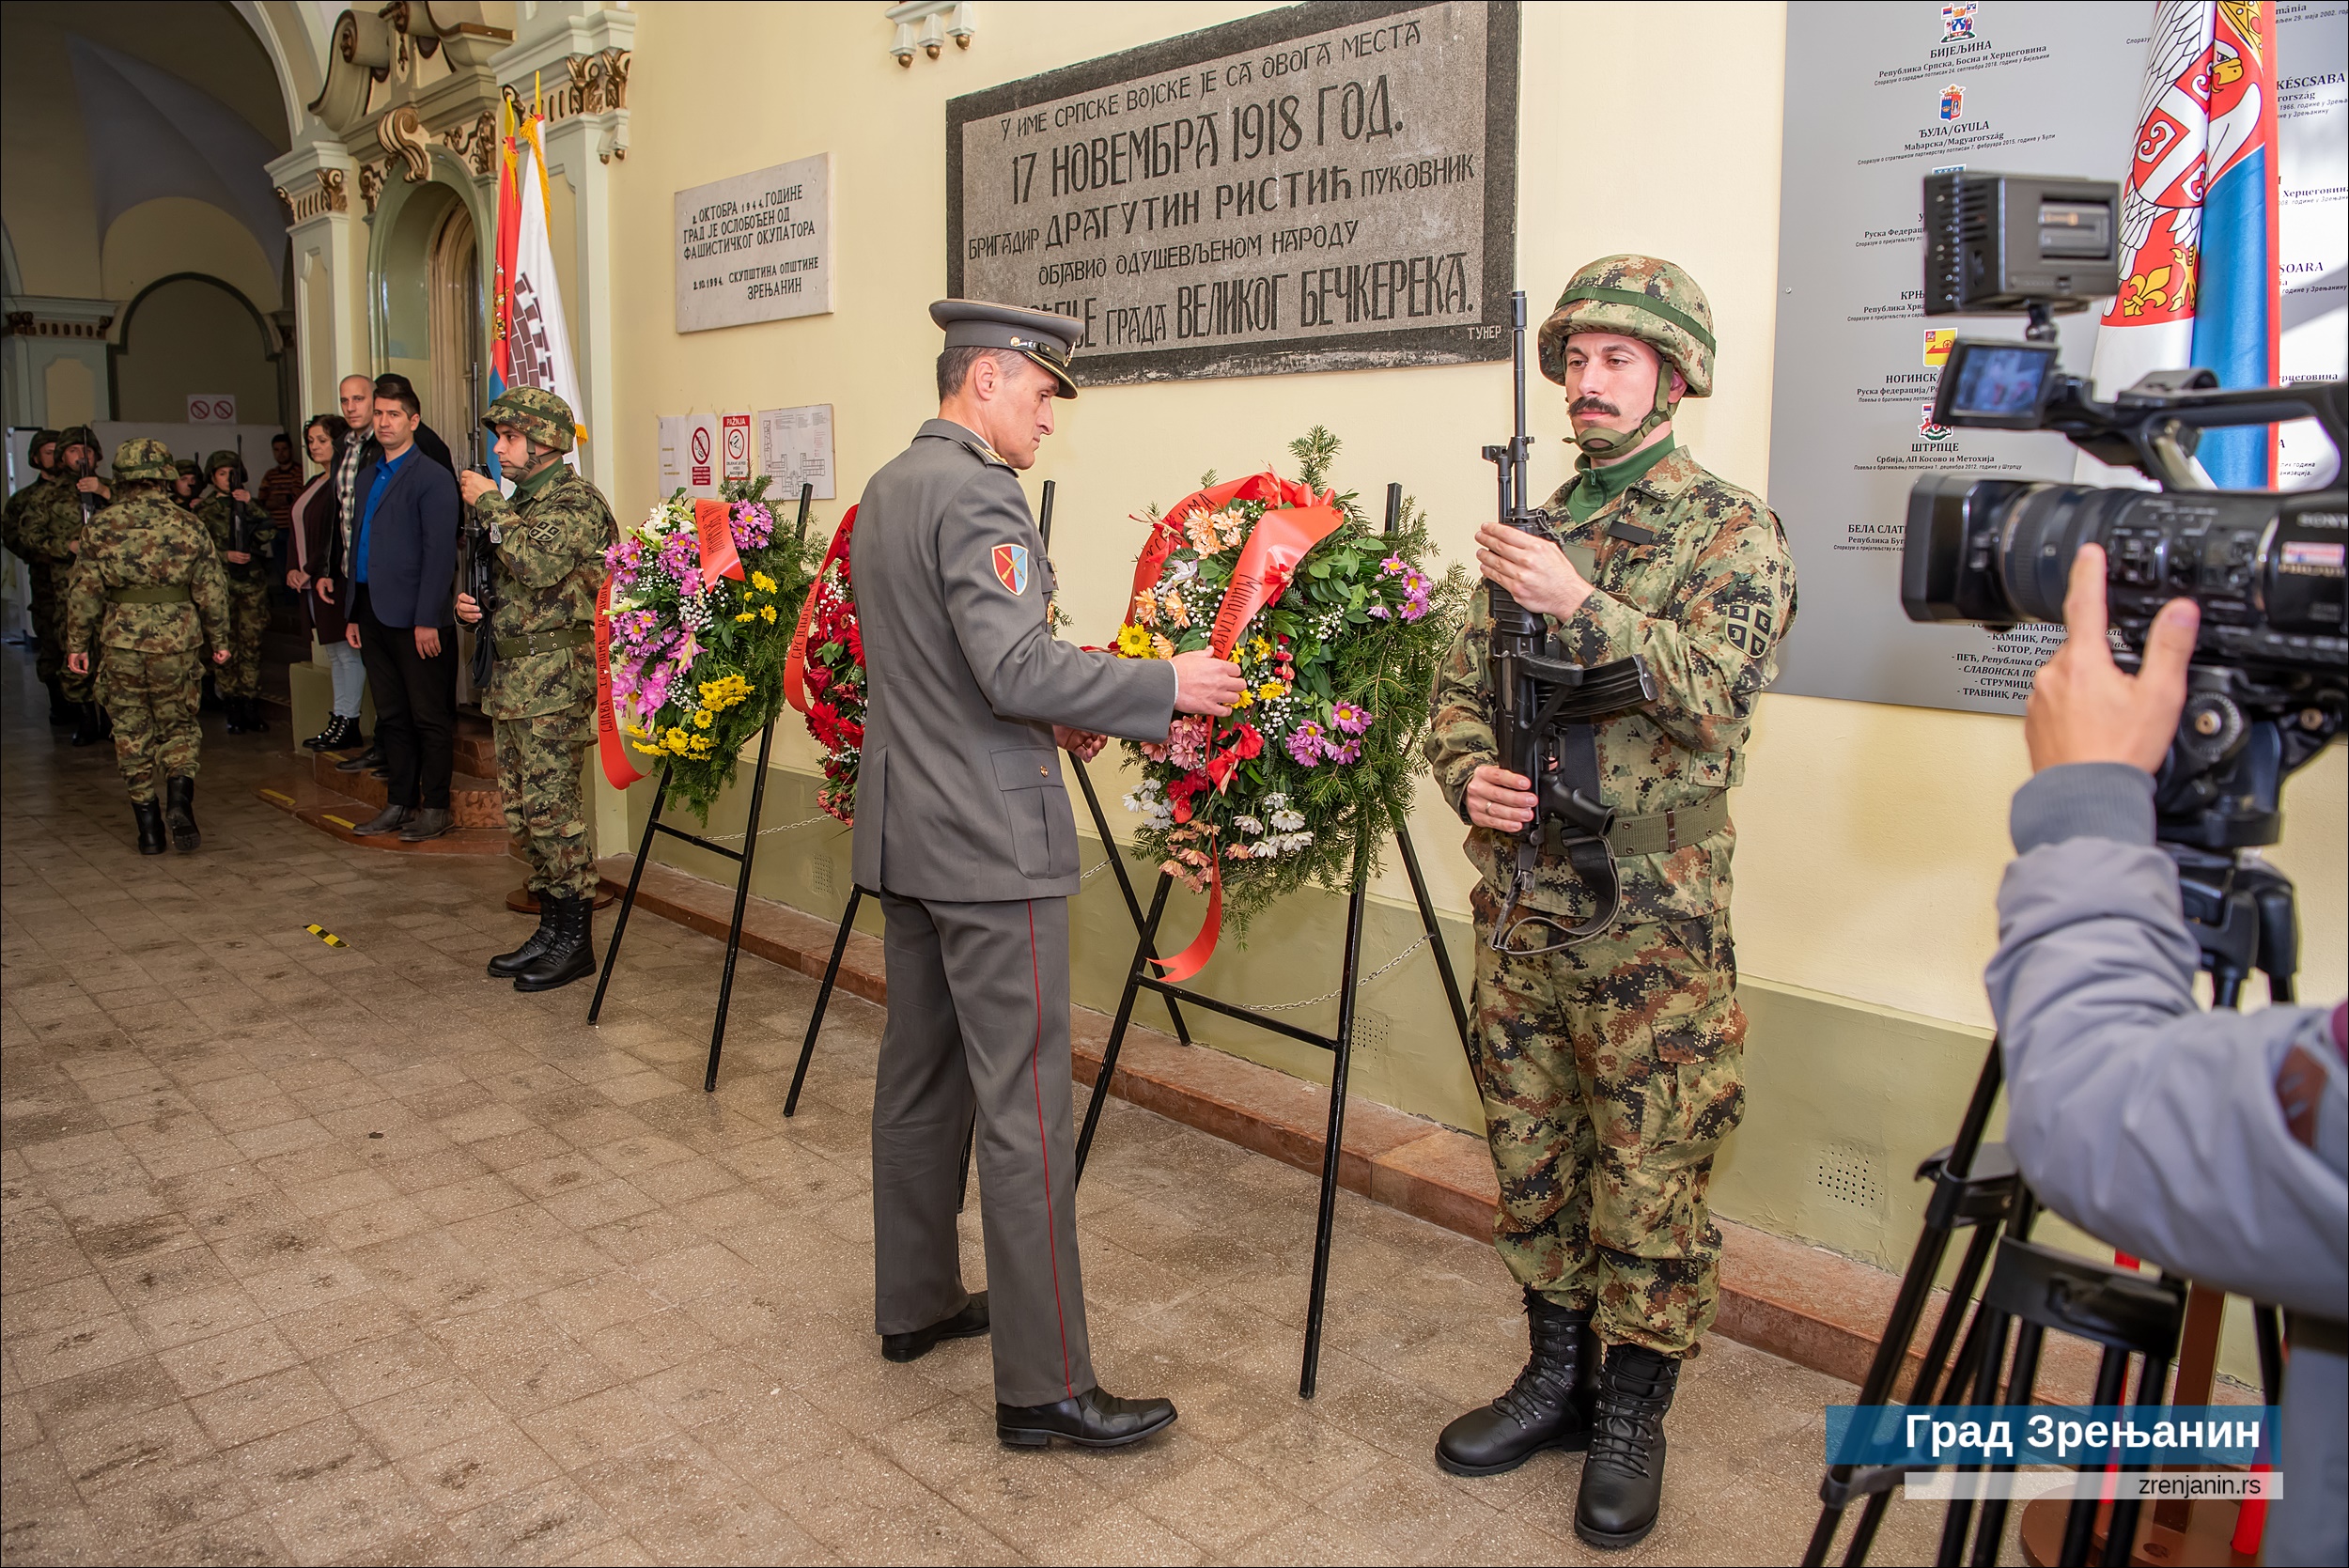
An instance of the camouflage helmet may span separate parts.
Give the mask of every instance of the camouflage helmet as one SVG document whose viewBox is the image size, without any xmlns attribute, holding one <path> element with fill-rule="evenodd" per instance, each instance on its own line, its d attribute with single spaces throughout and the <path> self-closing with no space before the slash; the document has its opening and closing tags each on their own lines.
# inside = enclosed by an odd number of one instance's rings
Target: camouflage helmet
<svg viewBox="0 0 2349 1568">
<path fill-rule="evenodd" d="M 1609 332 L 1632 336 L 1649 345 L 1685 379 L 1688 396 L 1703 397 L 1711 394 L 1715 340 L 1709 302 L 1692 278 L 1677 265 L 1651 256 L 1626 254 L 1608 256 L 1584 266 L 1574 275 L 1538 333 L 1539 364 L 1545 377 L 1563 384 L 1566 338 L 1578 332 Z"/>
<path fill-rule="evenodd" d="M 176 470 L 180 477 L 201 478 L 201 471 L 195 459 L 192 458 L 180 458 L 176 460 Z"/>
<path fill-rule="evenodd" d="M 163 442 L 149 438 L 135 438 L 123 441 L 116 450 L 112 463 L 113 478 L 118 483 L 144 481 L 171 481 L 178 470 L 178 462 L 168 446 Z"/>
<path fill-rule="evenodd" d="M 100 443 L 93 429 L 87 424 L 64 428 L 57 433 L 58 450 L 60 458 L 67 447 L 77 444 L 86 447 L 95 461 L 101 450 Z"/>
<path fill-rule="evenodd" d="M 569 452 L 574 446 L 576 425 L 573 411 L 564 399 L 550 390 L 517 385 L 502 391 L 488 409 L 481 423 L 493 432 L 500 425 L 510 427 L 537 444 L 557 452 Z"/>
<path fill-rule="evenodd" d="M 233 449 L 219 449 L 210 454 L 204 463 L 202 473 L 208 478 L 216 474 L 224 467 L 230 468 L 234 481 L 241 482 L 245 478 L 244 465 L 241 454 Z"/>
<path fill-rule="evenodd" d="M 54 447 L 60 445 L 60 432 L 53 427 L 37 429 L 27 448 L 27 459 L 39 466 L 39 455 L 44 445 Z M 56 455 L 53 452 L 52 460 Z"/>
</svg>

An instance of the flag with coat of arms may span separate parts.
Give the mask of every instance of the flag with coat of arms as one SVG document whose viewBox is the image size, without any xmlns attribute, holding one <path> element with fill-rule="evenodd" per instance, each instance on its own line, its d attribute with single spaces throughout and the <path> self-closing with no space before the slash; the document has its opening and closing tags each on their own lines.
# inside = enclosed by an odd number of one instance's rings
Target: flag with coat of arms
<svg viewBox="0 0 2349 1568">
<path fill-rule="evenodd" d="M 2160 0 L 2155 11 L 2129 171 L 2122 194 L 2119 291 L 2100 321 L 2092 373 L 2098 396 L 2109 398 L 2151 371 L 2193 366 L 2210 368 L 2227 388 L 2271 384 L 2277 380 L 2280 321 L 2274 0 Z M 2277 436 L 2273 427 L 2249 427 L 2205 431 L 2197 458 L 2215 483 L 2228 489 L 2260 489 L 2275 484 Z M 2112 477 L 2113 472 L 2083 456 L 2080 476 Z"/>
<path fill-rule="evenodd" d="M 503 138 L 497 217 L 497 254 L 490 305 L 490 399 L 511 385 L 553 391 L 579 415 L 582 405 L 564 310 L 553 267 L 548 220 L 547 178 L 541 136 L 544 119 L 535 109 L 517 130 L 507 108 L 507 135 Z M 583 426 L 576 439 L 587 439 Z"/>
</svg>

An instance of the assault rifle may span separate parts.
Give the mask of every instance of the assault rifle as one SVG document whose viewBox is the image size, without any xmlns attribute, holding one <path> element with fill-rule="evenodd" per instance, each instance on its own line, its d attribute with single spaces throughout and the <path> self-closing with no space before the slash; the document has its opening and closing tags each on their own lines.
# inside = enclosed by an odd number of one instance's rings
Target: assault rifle
<svg viewBox="0 0 2349 1568">
<path fill-rule="evenodd" d="M 474 627 L 474 640 L 468 672 L 477 698 L 488 690 L 494 676 L 497 654 L 493 620 L 498 602 L 494 567 L 497 534 L 483 522 L 475 507 L 466 506 L 464 530 L 465 549 L 461 573 L 463 591 L 480 606 L 481 615 Z M 477 418 L 471 422 L 469 468 L 486 474 L 483 427 Z"/>
<path fill-rule="evenodd" d="M 1486 581 L 1492 625 L 1488 653 L 1494 726 L 1501 768 L 1532 781 L 1537 802 L 1533 818 L 1517 835 L 1515 871 L 1493 923 L 1493 950 L 1531 955 L 1559 951 L 1604 933 L 1618 913 L 1621 888 L 1609 839 L 1616 813 L 1601 799 L 1595 720 L 1656 699 L 1658 689 L 1643 660 L 1636 655 L 1591 667 L 1558 658 L 1544 617 L 1520 606 L 1504 587 Z M 1500 521 L 1507 527 L 1556 540 L 1553 520 L 1529 501 L 1527 470 L 1532 442 L 1527 427 L 1525 293 L 1513 294 L 1514 434 L 1507 445 L 1485 445 L 1482 456 L 1498 468 Z M 1517 912 L 1553 826 L 1567 863 L 1603 902 L 1591 921 L 1573 926 L 1534 911 Z M 1510 944 L 1517 928 L 1527 924 L 1550 926 L 1562 939 L 1544 946 L 1520 949 Z"/>
</svg>

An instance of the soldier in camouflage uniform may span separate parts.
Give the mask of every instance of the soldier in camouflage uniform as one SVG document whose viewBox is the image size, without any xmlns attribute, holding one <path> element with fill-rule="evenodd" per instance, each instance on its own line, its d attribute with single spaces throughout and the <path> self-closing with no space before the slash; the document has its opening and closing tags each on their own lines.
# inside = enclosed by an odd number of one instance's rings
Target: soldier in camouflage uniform
<svg viewBox="0 0 2349 1568">
<path fill-rule="evenodd" d="M 458 617 L 495 641 L 496 665 L 479 702 L 494 724 L 499 780 L 509 834 L 523 846 L 540 911 L 540 926 L 519 949 L 491 958 L 487 971 L 526 992 L 554 988 L 595 971 L 591 915 L 597 880 L 582 783 L 582 763 L 596 736 L 593 620 L 608 547 L 617 542 L 618 527 L 602 495 L 563 458 L 575 443 L 575 418 L 564 399 L 545 390 L 519 386 L 500 393 L 482 422 L 495 433 L 498 461 L 516 485 L 509 501 L 488 477 L 469 470 L 459 475 L 459 489 L 483 529 L 494 546 L 495 599 L 488 628 L 478 626 L 484 608 L 468 593 L 457 597 Z"/>
<path fill-rule="evenodd" d="M 87 675 L 92 640 L 102 647 L 95 686 L 111 713 L 117 761 L 129 786 L 142 855 L 163 852 L 166 822 L 172 842 L 184 853 L 200 846 L 192 804 L 202 737 L 196 712 L 203 649 L 216 665 L 227 660 L 230 616 L 226 582 L 209 532 L 169 494 L 175 468 L 170 449 L 157 440 L 134 439 L 119 444 L 113 468 L 120 497 L 91 519 L 70 576 L 66 616 L 73 670 Z M 158 802 L 155 777 L 159 767 L 165 779 L 165 800 Z"/>
<path fill-rule="evenodd" d="M 74 674 L 66 657 L 73 650 L 65 638 L 64 593 L 84 524 L 86 501 L 91 511 L 106 503 L 108 489 L 94 474 L 100 454 L 95 434 L 86 425 L 62 430 L 50 482 L 27 494 L 17 522 L 17 539 L 11 546 L 27 563 L 33 578 L 33 618 L 41 645 L 36 667 L 44 680 L 55 679 L 55 695 L 74 726 L 70 738 L 75 746 L 94 745 L 107 737 L 104 714 L 94 702 L 89 677 Z"/>
<path fill-rule="evenodd" d="M 1728 908 L 1734 832 L 1725 796 L 1739 782 L 1753 702 L 1776 675 L 1775 649 L 1795 612 L 1795 572 L 1779 521 L 1758 498 L 1712 475 L 1672 442 L 1671 417 L 1679 396 L 1710 395 L 1714 347 L 1709 304 L 1685 272 L 1655 258 L 1620 255 L 1578 272 L 1538 337 L 1543 374 L 1566 386 L 1579 455 L 1575 477 L 1547 502 L 1560 544 L 1494 523 L 1479 531 L 1484 574 L 1544 617 L 1560 657 L 1587 667 L 1638 654 L 1656 678 L 1658 698 L 1594 724 L 1601 796 L 1619 815 L 1608 837 L 1621 883 L 1613 923 L 1578 941 L 1562 939 L 1605 910 L 1550 837 L 1515 907 L 1532 916 L 1498 953 L 1488 939 L 1517 869 L 1517 830 L 1533 816 L 1529 781 L 1498 767 L 1487 651 L 1493 624 L 1486 589 L 1437 678 L 1428 753 L 1438 783 L 1472 829 L 1465 847 L 1478 869 L 1476 1029 L 1487 1132 L 1501 1193 L 1495 1243 L 1526 1293 L 1533 1356 L 1509 1393 L 1451 1423 L 1438 1443 L 1439 1462 L 1456 1474 L 1498 1474 L 1545 1448 L 1588 1449 L 1577 1508 L 1577 1533 L 1599 1546 L 1629 1546 L 1651 1530 L 1660 1500 L 1665 1446 L 1661 1424 L 1679 1370 L 1716 1314 L 1720 1238 L 1705 1204 L 1713 1156 L 1743 1113 L 1742 1037 Z"/>
<path fill-rule="evenodd" d="M 179 458 L 176 463 L 176 475 L 171 488 L 172 496 L 179 505 L 193 513 L 203 486 L 203 476 L 201 469 L 194 458 Z"/>
<path fill-rule="evenodd" d="M 62 654 L 48 636 L 49 605 L 54 600 L 55 589 L 48 564 L 31 557 L 25 543 L 25 526 L 43 489 L 58 483 L 57 464 L 58 430 L 45 428 L 37 430 L 26 451 L 28 465 L 35 471 L 33 479 L 8 497 L 4 508 L 0 508 L 0 544 L 26 563 L 30 597 L 26 611 L 37 641 L 36 669 L 51 698 L 49 723 L 61 727 L 72 724 L 73 715 L 59 687 Z"/>
<path fill-rule="evenodd" d="M 269 728 L 257 694 L 261 644 L 270 620 L 271 553 L 279 529 L 252 501 L 241 458 L 235 450 L 224 449 L 209 454 L 204 470 L 210 481 L 194 508 L 208 528 L 226 571 L 231 620 L 230 660 L 216 676 L 216 686 L 227 713 L 226 726 L 231 733 L 262 732 Z"/>
</svg>

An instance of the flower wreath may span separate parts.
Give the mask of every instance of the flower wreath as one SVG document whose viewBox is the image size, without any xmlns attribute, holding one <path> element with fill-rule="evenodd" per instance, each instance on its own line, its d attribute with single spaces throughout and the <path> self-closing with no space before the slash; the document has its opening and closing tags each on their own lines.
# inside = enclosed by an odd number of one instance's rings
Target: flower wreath
<svg viewBox="0 0 2349 1568">
<path fill-rule="evenodd" d="M 706 823 L 709 807 L 735 775 L 739 749 L 771 721 L 782 705 L 781 673 L 808 580 L 804 529 L 778 537 L 763 478 L 727 484 L 723 500 L 688 501 L 680 491 L 658 505 L 605 553 L 609 575 L 599 598 L 597 633 L 601 711 L 617 731 L 605 730 L 605 768 L 622 784 L 637 776 L 619 749 L 618 735 L 666 768 L 671 794 L 690 804 Z"/>
<path fill-rule="evenodd" d="M 1338 496 L 1321 488 L 1341 443 L 1320 426 L 1290 444 L 1301 469 L 1299 483 L 1267 473 L 1199 490 L 1160 516 L 1153 506 L 1117 654 L 1154 659 L 1210 647 L 1239 663 L 1247 687 L 1230 718 L 1178 717 L 1166 743 L 1127 743 L 1143 777 L 1124 803 L 1143 818 L 1139 843 L 1166 871 L 1211 897 L 1208 924 L 1192 952 L 1169 962 L 1169 978 L 1185 978 L 1205 962 L 1221 915 L 1240 928 L 1274 899 L 1311 881 L 1334 890 L 1350 886 L 1358 842 L 1375 872 L 1384 832 L 1407 812 L 1435 673 L 1455 633 L 1471 584 L 1458 564 L 1437 580 L 1421 565 L 1434 554 L 1425 517 L 1407 500 L 1391 533 L 1372 529 L 1351 493 Z"/>
<path fill-rule="evenodd" d="M 786 673 L 786 700 L 804 715 L 809 732 L 824 750 L 823 770 L 826 781 L 817 795 L 820 808 L 844 823 L 852 823 L 866 712 L 864 654 L 855 602 L 849 555 L 856 508 L 851 506 L 836 532 L 801 610 Z"/>
</svg>

